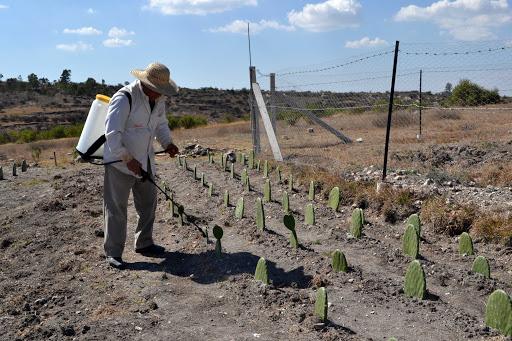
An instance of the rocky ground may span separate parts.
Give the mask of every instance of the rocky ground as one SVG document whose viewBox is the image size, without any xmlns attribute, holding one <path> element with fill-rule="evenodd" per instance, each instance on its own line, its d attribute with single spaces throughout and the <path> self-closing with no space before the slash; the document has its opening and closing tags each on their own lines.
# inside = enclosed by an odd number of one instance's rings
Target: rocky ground
<svg viewBox="0 0 512 341">
<path fill-rule="evenodd" d="M 233 179 L 216 164 L 212 165 L 203 158 L 189 158 L 189 167 L 195 166 L 214 186 L 214 196 L 210 198 L 205 187 L 192 177 L 192 173 L 176 166 L 174 161 L 159 159 L 159 177 L 169 185 L 177 202 L 185 207 L 186 219 L 183 227 L 169 213 L 168 206 L 161 195 L 155 226 L 155 241 L 167 248 L 166 254 L 159 258 L 144 257 L 132 251 L 133 235 L 129 232 L 124 257 L 128 264 L 126 271 L 112 270 L 105 265 L 102 249 L 102 168 L 89 165 L 71 165 L 64 168 L 32 168 L 14 178 L 6 173 L 7 180 L 0 181 L 0 270 L 0 331 L 4 340 L 59 340 L 63 339 L 108 340 L 126 339 L 147 340 L 385 340 L 393 336 L 400 340 L 506 340 L 484 325 L 485 302 L 492 291 L 499 288 L 512 293 L 512 247 L 475 241 L 476 253 L 488 257 L 492 267 L 492 279 L 487 280 L 470 272 L 473 256 L 460 256 L 457 251 L 457 240 L 434 232 L 428 224 L 424 225 L 420 259 L 427 276 L 428 298 L 422 301 L 407 298 L 403 293 L 403 277 L 410 260 L 401 253 L 401 238 L 405 223 L 388 224 L 372 208 L 365 211 L 366 222 L 362 239 L 356 240 L 347 235 L 352 206 L 342 206 L 338 213 L 329 209 L 321 196 L 315 197 L 316 221 L 314 226 L 305 226 L 303 212 L 308 200 L 305 186 L 298 184 L 290 198 L 290 204 L 298 223 L 297 232 L 301 247 L 295 251 L 289 247 L 288 232 L 282 224 L 281 196 L 287 185 L 277 183 L 275 171 L 270 174 L 273 185 L 273 202 L 265 204 L 266 232 L 258 232 L 255 223 L 255 200 L 262 195 L 263 175 L 253 170 L 249 171 L 254 191 L 246 192 L 238 179 Z M 446 193 L 453 200 L 466 200 L 476 190 L 475 201 L 510 202 L 511 188 L 481 188 L 461 183 L 443 183 L 416 172 L 404 170 L 389 174 L 393 185 Z M 315 291 L 320 286 L 325 286 L 329 297 L 329 323 L 321 326 L 313 315 Z M 258 257 L 267 258 L 272 285 L 264 286 L 252 280 Z M 348 273 L 332 273 L 329 254 L 336 249 L 343 250 L 351 267 Z M 215 257 L 214 243 L 203 236 L 215 223 L 224 229 L 222 258 Z M 221 195 L 229 190 L 232 204 L 243 195 L 246 203 L 245 216 L 241 221 L 234 218 L 234 207 L 223 208 Z M 352 178 L 378 177 L 377 169 L 351 174 Z M 129 210 L 129 230 L 133 231 L 137 217 L 131 204 Z M 240 175 L 241 165 L 235 164 L 236 173 Z"/>
</svg>

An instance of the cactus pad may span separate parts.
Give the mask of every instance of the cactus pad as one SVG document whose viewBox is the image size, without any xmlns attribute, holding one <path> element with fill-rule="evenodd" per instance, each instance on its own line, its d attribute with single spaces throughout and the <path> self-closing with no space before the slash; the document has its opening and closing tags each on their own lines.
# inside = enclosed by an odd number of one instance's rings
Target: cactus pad
<svg viewBox="0 0 512 341">
<path fill-rule="evenodd" d="M 12 170 L 12 174 L 13 176 L 17 176 L 17 170 L 16 163 L 13 163 Z"/>
<path fill-rule="evenodd" d="M 3 169 L 4 168 L 0 167 L 0 180 L 4 180 Z"/>
<path fill-rule="evenodd" d="M 244 183 L 244 189 L 246 192 L 250 192 L 251 190 L 250 180 L 249 176 L 247 176 Z"/>
<path fill-rule="evenodd" d="M 403 253 L 415 259 L 417 259 L 419 254 L 419 238 L 415 226 L 411 224 L 408 224 L 403 237 L 402 244 Z"/>
<path fill-rule="evenodd" d="M 416 297 L 422 299 L 424 299 L 426 295 L 426 283 L 425 274 L 420 262 L 417 260 L 413 260 L 410 264 L 407 270 L 405 277 L 404 292 L 406 296 L 411 297 Z"/>
<path fill-rule="evenodd" d="M 222 249 L 221 240 L 223 236 L 223 230 L 220 226 L 216 225 L 213 228 L 213 232 L 214 236 L 216 239 L 216 246 L 215 248 L 216 254 L 219 258 L 220 257 L 222 253 Z"/>
<path fill-rule="evenodd" d="M 314 181 L 311 181 L 310 183 L 308 196 L 308 200 L 313 201 L 315 197 L 315 192 Z"/>
<path fill-rule="evenodd" d="M 269 179 L 268 178 L 265 182 L 264 187 L 264 201 L 267 202 L 271 202 L 272 200 L 272 195 L 271 184 Z"/>
<path fill-rule="evenodd" d="M 227 190 L 225 190 L 223 200 L 224 198 L 224 205 L 225 207 L 229 207 L 230 205 L 230 198 L 229 191 Z"/>
<path fill-rule="evenodd" d="M 321 322 L 326 322 L 328 317 L 327 315 L 328 309 L 328 300 L 326 291 L 324 287 L 322 287 L 317 290 L 315 306 L 315 315 L 320 318 Z"/>
<path fill-rule="evenodd" d="M 263 204 L 261 198 L 257 198 L 256 203 L 256 227 L 262 231 L 265 229 L 265 220 L 264 209 Z"/>
<path fill-rule="evenodd" d="M 267 266 L 265 258 L 261 257 L 258 262 L 256 267 L 255 274 L 254 276 L 255 280 L 260 281 L 264 284 L 267 285 L 269 284 L 268 273 Z"/>
<path fill-rule="evenodd" d="M 261 168 L 261 160 L 258 160 L 256 164 L 256 168 L 257 172 L 260 172 Z"/>
<path fill-rule="evenodd" d="M 332 208 L 335 211 L 337 211 L 339 206 L 340 200 L 340 191 L 339 187 L 334 187 L 330 192 L 329 197 L 328 206 Z"/>
<path fill-rule="evenodd" d="M 211 197 L 212 197 L 214 192 L 214 188 L 212 187 L 214 187 L 212 182 L 210 182 L 208 190 L 208 196 Z"/>
<path fill-rule="evenodd" d="M 314 225 L 315 223 L 315 214 L 313 204 L 312 205 L 311 203 L 306 205 L 305 214 L 305 223 L 309 225 Z"/>
<path fill-rule="evenodd" d="M 201 173 L 201 186 L 205 187 L 206 185 L 205 174 L 203 173 Z"/>
<path fill-rule="evenodd" d="M 268 162 L 267 160 L 264 161 L 263 172 L 263 176 L 266 178 L 268 178 L 269 171 L 269 167 Z"/>
<path fill-rule="evenodd" d="M 352 214 L 351 223 L 351 235 L 356 238 L 361 238 L 364 221 L 364 214 L 362 209 L 358 208 L 354 209 L 354 210 Z"/>
<path fill-rule="evenodd" d="M 288 214 L 290 212 L 289 201 L 289 197 L 287 192 L 285 190 L 283 193 L 282 204 L 283 210 L 285 214 Z"/>
<path fill-rule="evenodd" d="M 181 226 L 184 225 L 184 209 L 183 205 L 176 204 L 178 213 L 179 223 Z"/>
<path fill-rule="evenodd" d="M 242 184 L 245 185 L 246 181 L 247 181 L 248 175 L 247 169 L 243 169 L 242 173 L 241 174 L 241 178 L 240 176 Z"/>
<path fill-rule="evenodd" d="M 28 168 L 28 166 L 26 160 L 23 160 L 21 166 L 21 172 L 26 172 Z"/>
<path fill-rule="evenodd" d="M 288 182 L 288 190 L 291 194 L 293 191 L 293 174 L 290 174 Z"/>
<path fill-rule="evenodd" d="M 235 173 L 234 164 L 233 162 L 230 166 L 230 176 L 233 180 L 235 177 Z"/>
<path fill-rule="evenodd" d="M 255 155 L 254 151 L 251 151 L 249 154 L 248 161 L 248 165 L 249 169 L 254 169 L 255 163 Z"/>
<path fill-rule="evenodd" d="M 413 214 L 407 219 L 407 223 L 405 224 L 409 225 L 409 224 L 413 225 L 417 232 L 419 238 L 421 235 L 421 223 L 420 218 L 418 214 Z"/>
<path fill-rule="evenodd" d="M 485 324 L 490 327 L 497 330 L 506 336 L 512 336 L 512 301 L 509 295 L 505 291 L 497 289 L 490 296 L 487 302 L 485 316 Z"/>
<path fill-rule="evenodd" d="M 235 217 L 238 219 L 242 219 L 244 216 L 244 198 L 242 197 L 238 199 L 235 210 Z"/>
<path fill-rule="evenodd" d="M 281 183 L 282 182 L 281 169 L 279 165 L 276 170 L 277 179 L 278 183 Z"/>
<path fill-rule="evenodd" d="M 197 167 L 198 166 L 194 165 L 193 170 L 193 177 L 195 181 L 197 178 Z"/>
<path fill-rule="evenodd" d="M 174 217 L 175 213 L 175 207 L 173 195 L 171 192 L 170 197 L 169 205 L 170 215 L 172 217 Z"/>
<path fill-rule="evenodd" d="M 462 255 L 473 255 L 474 253 L 472 239 L 468 233 L 464 232 L 460 235 L 459 240 L 459 253 Z"/>
<path fill-rule="evenodd" d="M 348 270 L 348 265 L 344 253 L 338 249 L 336 250 L 335 250 L 332 256 L 332 267 L 335 272 L 347 272 Z"/>
<path fill-rule="evenodd" d="M 476 273 L 478 273 L 482 275 L 486 278 L 490 278 L 490 266 L 488 261 L 485 257 L 481 256 L 478 256 L 474 261 L 472 267 L 472 271 Z"/>
<path fill-rule="evenodd" d="M 188 170 L 189 168 L 188 169 L 187 161 L 186 157 L 183 157 L 182 161 L 182 165 L 184 169 L 184 170 Z"/>
</svg>

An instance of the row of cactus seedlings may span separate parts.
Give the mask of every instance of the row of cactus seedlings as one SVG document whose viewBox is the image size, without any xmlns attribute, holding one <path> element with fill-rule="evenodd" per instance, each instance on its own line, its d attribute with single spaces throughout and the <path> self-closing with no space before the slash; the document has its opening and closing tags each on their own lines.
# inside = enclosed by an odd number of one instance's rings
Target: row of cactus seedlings
<svg viewBox="0 0 512 341">
<path fill-rule="evenodd" d="M 20 166 L 21 170 L 21 172 L 26 172 L 28 169 L 28 165 L 26 161 L 27 160 L 22 160 L 22 162 Z M 14 177 L 18 176 L 18 171 L 17 173 L 18 166 L 15 161 L 12 166 L 12 176 Z M 4 174 L 3 167 L 0 167 L 0 180 L 4 180 L 5 179 Z"/>
<path fill-rule="evenodd" d="M 418 259 L 421 234 L 421 224 L 418 214 L 412 214 L 407 221 L 407 226 L 403 238 L 403 252 L 414 260 L 409 265 L 405 275 L 404 292 L 406 296 L 424 299 L 427 293 L 425 273 Z M 496 290 L 489 298 L 486 308 L 486 325 L 496 329 L 506 335 L 512 335 L 512 322 L 510 322 L 512 309 L 511 298 L 502 290 Z M 282 204 L 285 213 L 284 224 L 290 231 L 290 244 L 292 248 L 297 248 L 299 244 L 295 228 L 295 218 L 290 214 L 288 193 L 284 190 Z M 324 286 L 317 291 L 317 298 L 315 306 L 315 313 L 322 321 L 327 321 L 327 295 Z M 351 225 L 351 235 L 355 238 L 361 238 L 362 228 L 364 224 L 364 211 L 357 208 L 353 211 Z M 489 279 L 490 271 L 489 264 L 486 258 L 482 256 L 477 256 L 472 267 L 473 272 L 478 273 Z M 346 272 L 348 267 L 345 256 L 341 251 L 337 250 L 332 254 L 332 264 L 333 270 Z M 471 238 L 466 232 L 459 237 L 459 254 L 474 255 L 473 245 Z M 256 224 L 259 230 L 265 230 L 265 219 L 263 201 L 258 197 L 256 205 Z M 266 179 L 264 186 L 264 202 L 272 202 L 271 182 L 268 178 L 269 170 L 268 162 L 264 160 L 263 172 Z M 256 269 L 255 278 L 268 285 L 268 275 L 264 258 L 261 258 Z M 329 194 L 328 206 L 337 212 L 340 202 L 340 191 L 338 187 L 334 187 Z M 314 208 L 311 203 L 306 205 L 305 216 L 305 223 L 313 226 L 315 222 Z M 243 217 L 243 196 L 238 202 L 235 211 L 235 216 L 240 219 Z M 311 180 L 308 193 L 308 200 L 314 201 L 315 195 L 315 184 Z M 249 191 L 249 177 L 245 168 L 241 177 L 242 181 Z M 293 191 L 293 177 L 291 174 L 288 183 L 288 190 Z M 281 172 L 279 167 L 275 170 L 278 175 L 278 181 L 281 182 Z M 234 178 L 234 165 L 231 163 L 231 177 Z M 225 201 L 225 206 L 229 205 L 229 193 L 224 195 L 228 197 Z M 261 162 L 257 161 L 255 168 L 259 171 Z M 238 162 L 244 159 L 236 157 Z M 223 167 L 225 171 L 227 161 Z"/>
</svg>

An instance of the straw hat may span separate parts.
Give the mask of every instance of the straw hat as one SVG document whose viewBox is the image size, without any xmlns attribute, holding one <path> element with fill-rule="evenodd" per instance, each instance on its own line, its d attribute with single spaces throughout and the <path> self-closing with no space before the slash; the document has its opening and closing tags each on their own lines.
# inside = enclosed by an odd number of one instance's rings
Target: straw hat
<svg viewBox="0 0 512 341">
<path fill-rule="evenodd" d="M 131 74 L 142 82 L 154 91 L 167 96 L 175 95 L 179 89 L 175 82 L 170 78 L 170 72 L 168 68 L 164 65 L 160 63 L 156 62 L 148 65 L 145 70 L 140 70 L 136 69 L 131 71 Z"/>
</svg>

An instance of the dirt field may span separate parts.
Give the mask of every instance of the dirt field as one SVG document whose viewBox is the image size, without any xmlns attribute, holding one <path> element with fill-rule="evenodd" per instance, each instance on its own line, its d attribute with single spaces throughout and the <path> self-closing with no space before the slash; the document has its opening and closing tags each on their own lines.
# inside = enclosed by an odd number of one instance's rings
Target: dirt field
<svg viewBox="0 0 512 341">
<path fill-rule="evenodd" d="M 161 195 L 155 226 L 155 241 L 166 247 L 167 253 L 160 258 L 143 257 L 132 251 L 133 234 L 129 232 L 124 257 L 129 269 L 117 271 L 105 266 L 102 248 L 102 167 L 63 164 L 64 167 L 36 167 L 0 182 L 0 227 L 2 231 L 0 255 L 0 338 L 7 340 L 120 340 L 385 340 L 393 336 L 400 340 L 506 340 L 484 326 L 485 301 L 494 288 L 512 292 L 512 247 L 475 240 L 476 253 L 484 255 L 491 261 L 493 279 L 487 280 L 469 272 L 474 256 L 460 256 L 457 251 L 457 240 L 433 232 L 432 226 L 424 225 L 420 260 L 427 276 L 428 297 L 424 302 L 406 298 L 402 289 L 405 270 L 410 260 L 401 253 L 401 236 L 405 226 L 401 222 L 391 225 L 370 209 L 365 211 L 366 223 L 362 240 L 351 239 L 347 234 L 352 206 L 343 206 L 337 214 L 327 207 L 323 197 L 315 198 L 316 226 L 304 225 L 303 209 L 308 201 L 305 186 L 299 185 L 289 199 L 298 224 L 297 231 L 301 246 L 297 251 L 289 248 L 288 233 L 282 223 L 281 196 L 287 185 L 277 183 L 275 172 L 271 173 L 274 201 L 265 205 L 266 232 L 257 232 L 254 205 L 263 188 L 263 174 L 249 170 L 254 191 L 245 193 L 241 183 L 205 160 L 189 158 L 189 167 L 196 166 L 215 187 L 215 196 L 209 199 L 206 188 L 192 178 L 192 173 L 177 167 L 174 161 L 159 159 L 159 179 L 168 182 L 177 202 L 184 205 L 187 217 L 185 226 L 179 226 L 175 217 L 171 217 Z M 325 284 L 329 298 L 329 325 L 320 327 L 313 315 L 315 289 Z M 199 230 L 211 230 L 214 223 L 224 228 L 222 258 L 215 257 L 214 242 L 206 240 Z M 265 287 L 252 280 L 256 263 L 261 256 L 268 259 L 271 285 Z M 347 273 L 335 273 L 331 270 L 329 253 L 339 248 L 346 254 L 351 270 Z M 226 189 L 230 192 L 232 204 L 243 195 L 246 203 L 245 219 L 234 219 L 234 208 L 222 208 L 222 195 Z M 129 230 L 133 232 L 136 219 L 134 207 L 129 206 Z"/>
</svg>

